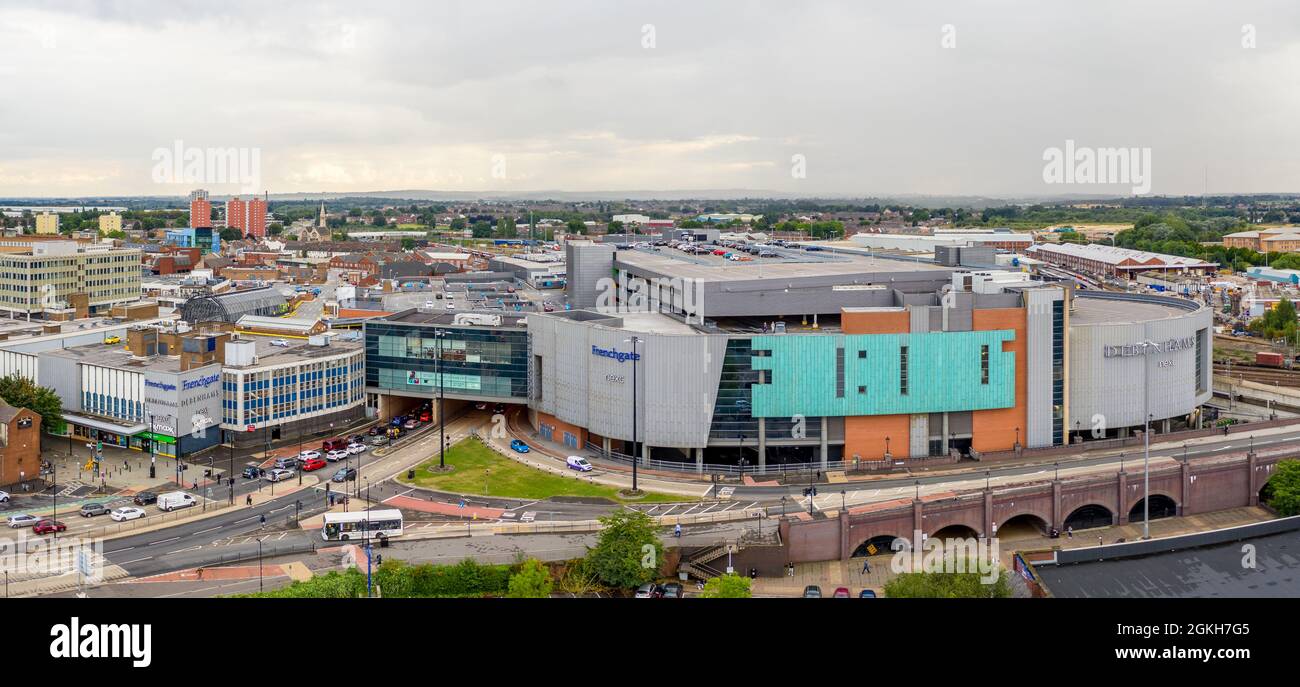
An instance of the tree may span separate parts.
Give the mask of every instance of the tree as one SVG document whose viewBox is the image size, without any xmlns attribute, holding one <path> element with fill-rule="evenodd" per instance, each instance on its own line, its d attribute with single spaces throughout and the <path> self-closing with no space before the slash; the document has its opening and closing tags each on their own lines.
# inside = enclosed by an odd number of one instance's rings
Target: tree
<svg viewBox="0 0 1300 687">
<path fill-rule="evenodd" d="M 568 231 L 575 234 L 583 234 L 586 230 L 586 225 L 581 219 L 571 219 L 566 224 Z"/>
<path fill-rule="evenodd" d="M 1280 515 L 1284 517 L 1300 515 L 1300 460 L 1289 459 L 1278 462 L 1274 474 L 1268 481 L 1263 490 L 1262 496 L 1264 501 Z"/>
<path fill-rule="evenodd" d="M 498 220 L 497 229 L 497 235 L 501 238 L 516 238 L 518 234 L 515 219 L 504 217 Z"/>
<path fill-rule="evenodd" d="M 277 222 L 269 225 L 268 229 L 268 233 L 273 236 L 279 236 L 283 232 L 284 228 L 282 224 Z"/>
<path fill-rule="evenodd" d="M 1295 305 L 1288 299 L 1282 298 L 1275 306 L 1267 311 L 1262 317 L 1252 320 L 1248 325 L 1248 329 L 1262 337 L 1270 339 L 1282 338 L 1295 341 L 1297 332 L 1297 315 Z"/>
<path fill-rule="evenodd" d="M 615 220 L 608 223 L 608 233 L 621 233 L 624 228 L 624 222 Z"/>
<path fill-rule="evenodd" d="M 387 220 L 382 213 L 376 213 L 372 220 L 372 226 L 382 227 L 387 225 Z"/>
<path fill-rule="evenodd" d="M 46 432 L 63 432 L 64 422 L 62 415 L 62 402 L 58 395 L 50 388 L 39 386 L 27 379 L 16 374 L 11 374 L 0 379 L 0 398 L 11 406 L 30 409 L 42 417 L 42 426 Z"/>
<path fill-rule="evenodd" d="M 549 569 L 540 561 L 536 559 L 528 559 L 521 564 L 518 571 L 509 578 L 507 598 L 546 598 L 550 595 L 553 585 Z"/>
<path fill-rule="evenodd" d="M 701 594 L 704 598 L 748 598 L 752 597 L 750 585 L 752 581 L 748 578 L 740 576 L 733 573 L 714 577 L 707 581 Z"/>
<path fill-rule="evenodd" d="M 401 246 L 402 250 L 407 251 L 413 250 L 416 245 L 415 239 L 407 237 L 403 237 L 401 240 Z"/>
<path fill-rule="evenodd" d="M 884 589 L 886 597 L 901 598 L 1005 598 L 1011 595 L 1008 575 L 1004 569 L 999 569 L 996 580 L 991 584 L 983 583 L 981 572 L 920 572 L 902 573 L 885 584 Z M 975 563 L 969 563 L 967 567 L 973 567 Z"/>
<path fill-rule="evenodd" d="M 653 519 L 644 513 L 629 509 L 621 509 L 599 519 L 602 527 L 596 546 L 588 550 L 586 559 L 591 569 L 601 581 L 612 587 L 633 588 L 650 581 L 656 577 L 660 562 L 661 544 L 655 531 Z"/>
<path fill-rule="evenodd" d="M 236 241 L 244 238 L 240 230 L 233 228 L 227 228 L 221 230 L 219 234 L 221 241 Z"/>
<path fill-rule="evenodd" d="M 484 221 L 480 221 L 475 223 L 471 226 L 471 230 L 473 238 L 492 238 L 492 226 L 488 223 Z"/>
<path fill-rule="evenodd" d="M 450 222 L 450 229 L 454 231 L 460 231 L 465 229 L 466 225 L 466 220 L 461 217 L 454 217 Z"/>
</svg>

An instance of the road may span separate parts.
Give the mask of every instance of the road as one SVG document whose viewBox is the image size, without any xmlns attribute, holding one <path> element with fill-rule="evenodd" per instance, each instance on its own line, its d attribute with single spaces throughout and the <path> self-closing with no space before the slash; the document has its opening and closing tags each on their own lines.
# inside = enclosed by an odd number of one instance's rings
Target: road
<svg viewBox="0 0 1300 687">
<path fill-rule="evenodd" d="M 328 508 L 325 483 L 304 486 L 300 491 L 271 497 L 266 486 L 261 487 L 267 501 L 204 518 L 106 541 L 105 558 L 135 577 L 256 557 L 259 539 L 264 557 L 307 550 L 314 541 L 318 547 L 330 546 L 310 532 L 287 528 L 294 516 L 310 517 Z M 884 478 L 866 483 L 821 484 L 814 508 L 825 510 L 866 503 L 955 490 L 983 488 L 986 476 L 979 470 L 953 474 L 944 473 Z M 375 503 L 399 494 L 420 497 L 420 493 L 390 480 L 395 475 L 435 454 L 439 443 L 437 428 L 426 427 L 398 443 L 381 457 L 368 453 L 358 458 L 362 472 L 357 484 L 363 493 L 368 485 Z M 729 500 L 706 499 L 684 504 L 637 504 L 632 507 L 654 515 L 697 515 L 764 506 L 771 515 L 808 508 L 800 485 L 736 485 Z M 474 499 L 505 510 L 501 520 L 523 522 L 589 520 L 621 506 L 578 499 L 535 501 L 512 499 Z M 1056 467 L 1042 464 L 990 467 L 987 478 L 991 485 L 999 486 L 1050 479 Z M 1253 442 L 1247 434 L 1203 439 L 1186 450 L 1190 459 L 1222 456 L 1246 450 Z M 1118 454 L 1064 459 L 1059 469 L 1062 476 L 1117 470 L 1121 461 Z M 471 413 L 448 423 L 448 433 L 454 443 L 487 421 L 483 413 Z M 1253 438 L 1255 449 L 1298 443 L 1300 430 L 1287 429 Z M 435 555 L 455 556 L 459 545 L 436 539 L 440 543 L 406 542 L 394 551 L 441 552 Z M 1166 446 L 1152 451 L 1152 466 L 1167 464 L 1183 457 L 1183 448 Z M 532 535 L 525 537 L 496 537 L 501 541 L 514 540 L 513 547 L 533 537 L 569 546 L 581 535 Z M 445 517 L 411 514 L 408 527 L 449 527 Z M 1141 449 L 1128 451 L 1122 460 L 1129 471 L 1141 466 Z M 492 537 L 462 538 L 476 555 L 488 553 L 478 542 Z M 97 524 L 72 517 L 73 534 Z M 708 536 L 714 524 L 688 527 L 688 533 Z M 239 494 L 257 489 L 255 481 L 240 481 Z M 268 519 L 265 531 L 260 523 L 263 514 Z M 423 497 L 444 499 L 434 492 Z"/>
</svg>

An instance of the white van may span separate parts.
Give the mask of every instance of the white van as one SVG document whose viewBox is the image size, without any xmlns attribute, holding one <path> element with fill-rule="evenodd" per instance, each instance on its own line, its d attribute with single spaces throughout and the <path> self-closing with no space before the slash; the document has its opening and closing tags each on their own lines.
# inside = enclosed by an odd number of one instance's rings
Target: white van
<svg viewBox="0 0 1300 687">
<path fill-rule="evenodd" d="M 163 494 L 158 497 L 157 502 L 158 508 L 163 511 L 171 511 L 181 508 L 191 507 L 197 504 L 194 496 L 185 492 L 177 491 Z"/>
<path fill-rule="evenodd" d="M 566 461 L 567 466 L 572 469 L 584 472 L 593 470 L 593 467 L 585 458 L 578 456 L 569 456 Z"/>
</svg>

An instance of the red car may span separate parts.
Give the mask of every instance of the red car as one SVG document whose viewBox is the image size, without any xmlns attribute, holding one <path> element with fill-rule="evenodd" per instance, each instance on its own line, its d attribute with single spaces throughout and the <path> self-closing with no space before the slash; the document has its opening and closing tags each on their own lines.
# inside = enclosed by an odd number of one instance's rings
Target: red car
<svg viewBox="0 0 1300 687">
<path fill-rule="evenodd" d="M 420 413 L 419 420 L 422 422 L 429 422 L 431 418 L 431 413 L 427 411 Z"/>
<path fill-rule="evenodd" d="M 832 598 L 851 598 L 851 595 L 849 591 L 846 587 L 839 587 L 835 589 Z"/>
<path fill-rule="evenodd" d="M 327 461 L 320 458 L 308 459 L 303 463 L 302 468 L 303 471 L 312 471 L 321 469 L 327 466 Z"/>
<path fill-rule="evenodd" d="M 33 533 L 40 535 L 66 531 L 66 525 L 60 522 L 52 520 L 42 520 L 33 527 Z"/>
</svg>

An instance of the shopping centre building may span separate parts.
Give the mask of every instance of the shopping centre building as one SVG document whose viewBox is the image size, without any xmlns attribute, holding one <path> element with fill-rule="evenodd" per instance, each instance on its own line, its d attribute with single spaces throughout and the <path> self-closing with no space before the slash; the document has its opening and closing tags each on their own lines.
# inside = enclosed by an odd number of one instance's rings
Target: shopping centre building
<svg viewBox="0 0 1300 687">
<path fill-rule="evenodd" d="M 469 324 L 461 317 L 410 310 L 366 324 L 366 389 L 382 416 L 393 401 L 436 397 L 440 386 L 447 399 L 491 401 L 527 406 L 527 418 L 542 438 L 567 446 L 682 463 L 683 470 L 725 462 L 768 472 L 793 463 L 833 467 L 858 461 L 907 460 L 1060 445 L 1073 439 L 1123 436 L 1141 427 L 1145 406 L 1158 432 L 1200 422 L 1199 407 L 1210 399 L 1210 310 L 1180 298 L 1074 291 L 1069 284 L 1037 280 L 1022 272 L 974 271 L 882 256 L 775 249 L 776 257 L 741 261 L 669 250 L 627 250 L 571 241 L 568 247 L 568 310 Z"/>
</svg>

